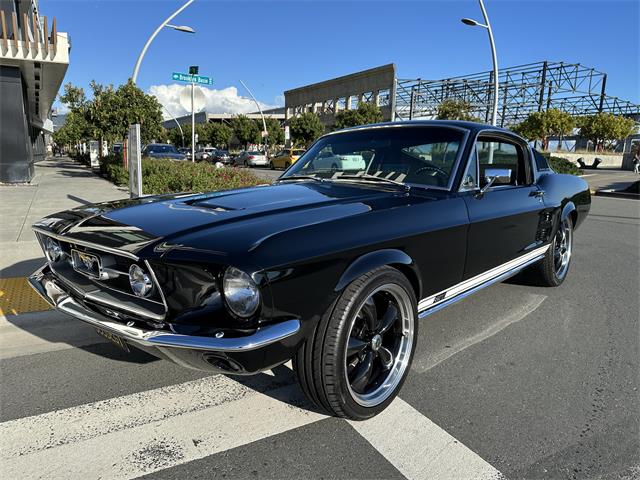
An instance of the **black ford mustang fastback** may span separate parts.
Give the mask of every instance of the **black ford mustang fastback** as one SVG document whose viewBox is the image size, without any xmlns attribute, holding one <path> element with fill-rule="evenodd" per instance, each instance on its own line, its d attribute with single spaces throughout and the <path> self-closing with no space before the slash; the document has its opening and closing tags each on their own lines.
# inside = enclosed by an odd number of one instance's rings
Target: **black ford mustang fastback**
<svg viewBox="0 0 640 480">
<path fill-rule="evenodd" d="M 49 262 L 29 278 L 32 286 L 54 307 L 96 327 L 97 331 L 123 348 L 133 346 L 187 367 L 229 374 L 249 374 L 266 370 L 292 359 L 301 387 L 315 404 L 333 415 L 365 420 L 383 410 L 397 394 L 407 374 L 416 346 L 418 319 L 526 268 L 542 285 L 557 286 L 566 278 L 571 258 L 573 233 L 589 212 L 590 194 L 584 179 L 554 173 L 540 154 L 511 132 L 481 124 L 446 121 L 417 121 L 363 126 L 324 135 L 272 185 L 208 193 L 164 195 L 85 206 L 46 217 L 33 226 Z"/>
</svg>

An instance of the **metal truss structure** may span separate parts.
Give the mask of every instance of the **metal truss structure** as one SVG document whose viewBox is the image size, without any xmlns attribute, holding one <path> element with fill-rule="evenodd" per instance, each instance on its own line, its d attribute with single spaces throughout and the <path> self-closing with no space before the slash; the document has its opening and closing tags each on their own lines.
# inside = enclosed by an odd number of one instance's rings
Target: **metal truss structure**
<svg viewBox="0 0 640 480">
<path fill-rule="evenodd" d="M 510 126 L 523 120 L 532 112 L 556 108 L 574 115 L 583 115 L 604 112 L 627 116 L 640 120 L 640 105 L 605 94 L 607 75 L 594 69 L 577 64 L 544 61 L 504 69 L 499 72 L 499 95 L 498 126 Z M 438 80 L 397 80 L 395 114 L 397 120 L 435 117 L 439 103 L 447 99 L 467 102 L 472 108 L 472 114 L 483 121 L 490 122 L 493 93 L 493 71 Z"/>
</svg>

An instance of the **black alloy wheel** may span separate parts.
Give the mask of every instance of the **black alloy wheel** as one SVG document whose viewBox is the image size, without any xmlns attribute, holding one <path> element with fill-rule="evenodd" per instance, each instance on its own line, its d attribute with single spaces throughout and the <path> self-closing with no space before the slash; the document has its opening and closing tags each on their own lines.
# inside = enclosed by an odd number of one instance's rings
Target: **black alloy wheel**
<svg viewBox="0 0 640 480">
<path fill-rule="evenodd" d="M 395 268 L 385 266 L 369 272 L 348 285 L 320 322 L 312 338 L 307 341 L 294 358 L 294 368 L 301 386 L 309 398 L 321 409 L 333 415 L 358 420 L 370 418 L 385 409 L 397 395 L 407 375 L 415 348 L 418 326 L 415 292 L 407 278 Z"/>
</svg>

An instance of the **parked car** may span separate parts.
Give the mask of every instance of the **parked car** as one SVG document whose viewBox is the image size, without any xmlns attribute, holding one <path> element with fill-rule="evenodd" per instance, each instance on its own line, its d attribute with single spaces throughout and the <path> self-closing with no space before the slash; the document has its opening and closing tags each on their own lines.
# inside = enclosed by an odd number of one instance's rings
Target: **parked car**
<svg viewBox="0 0 640 480">
<path fill-rule="evenodd" d="M 275 154 L 270 160 L 269 165 L 271 169 L 280 168 L 286 169 L 294 163 L 304 153 L 304 149 L 296 149 L 286 148 Z"/>
<path fill-rule="evenodd" d="M 179 153 L 183 154 L 186 157 L 190 158 L 191 154 L 191 149 L 187 147 L 181 147 L 177 149 Z"/>
<path fill-rule="evenodd" d="M 366 162 L 363 154 L 341 155 L 336 155 L 332 152 L 325 149 L 325 151 L 320 152 L 314 162 L 315 169 L 322 169 L 334 172 L 340 170 L 340 171 L 357 170 L 362 170 L 366 169 Z"/>
<path fill-rule="evenodd" d="M 146 157 L 162 159 L 181 160 L 185 160 L 186 156 L 178 151 L 174 146 L 170 144 L 153 143 L 145 146 L 141 152 L 143 157 Z"/>
<path fill-rule="evenodd" d="M 264 166 L 268 165 L 268 160 L 264 152 L 256 151 L 243 151 L 233 159 L 233 165 L 238 165 L 247 167 L 260 166 Z"/>
<path fill-rule="evenodd" d="M 28 279 L 32 285 L 52 306 L 97 328 L 101 334 L 124 349 L 136 347 L 184 366 L 228 374 L 252 374 L 292 360 L 300 385 L 312 401 L 330 414 L 360 420 L 375 416 L 393 401 L 407 376 L 418 338 L 419 319 L 525 269 L 540 285 L 558 286 L 566 279 L 573 253 L 573 236 L 589 212 L 591 199 L 587 182 L 576 176 L 556 174 L 524 139 L 504 129 L 475 123 L 448 121 L 410 121 L 344 129 L 323 136 L 274 184 L 219 192 L 165 195 L 83 206 L 47 217 L 33 226 L 48 262 Z M 326 153 L 349 160 L 337 170 L 325 163 Z"/>
<path fill-rule="evenodd" d="M 226 150 L 216 150 L 211 160 L 213 162 L 220 162 L 224 164 L 228 164 L 231 162 L 231 158 L 228 151 Z"/>
<path fill-rule="evenodd" d="M 202 160 L 210 161 L 215 154 L 216 153 L 216 149 L 212 147 L 204 147 L 195 152 L 195 160 L 198 161 L 204 161 Z"/>
</svg>

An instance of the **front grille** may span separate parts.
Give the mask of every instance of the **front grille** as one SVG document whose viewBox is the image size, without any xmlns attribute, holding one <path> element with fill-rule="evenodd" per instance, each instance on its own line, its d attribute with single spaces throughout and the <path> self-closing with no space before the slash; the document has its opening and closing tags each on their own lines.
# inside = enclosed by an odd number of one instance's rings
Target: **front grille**
<svg viewBox="0 0 640 480">
<path fill-rule="evenodd" d="M 49 262 L 54 273 L 69 287 L 88 300 L 121 312 L 156 321 L 163 318 L 166 313 L 166 305 L 161 290 L 149 265 L 145 262 L 117 254 L 112 251 L 101 250 L 99 246 L 94 247 L 76 243 L 71 240 L 55 237 L 64 252 L 62 258 L 55 262 Z M 133 294 L 129 281 L 129 269 L 134 263 L 150 273 L 154 281 L 154 289 L 149 297 L 138 297 Z M 92 270 L 84 267 L 74 266 L 74 256 L 77 261 L 84 253 L 86 257 L 96 257 L 100 264 L 99 269 Z M 38 239 L 43 248 L 46 234 L 37 232 Z M 117 313 L 111 317 L 120 318 Z"/>
</svg>

